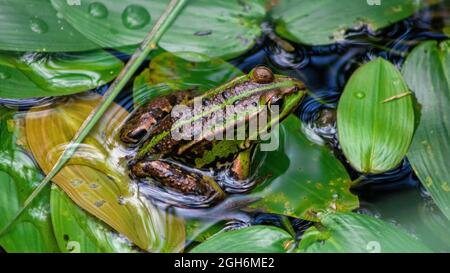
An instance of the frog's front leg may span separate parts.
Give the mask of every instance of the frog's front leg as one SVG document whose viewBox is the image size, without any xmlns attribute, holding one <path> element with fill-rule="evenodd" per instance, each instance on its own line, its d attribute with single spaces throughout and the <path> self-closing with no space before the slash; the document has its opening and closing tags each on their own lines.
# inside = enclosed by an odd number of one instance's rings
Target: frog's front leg
<svg viewBox="0 0 450 273">
<path fill-rule="evenodd" d="M 229 170 L 230 174 L 234 179 L 239 180 L 245 180 L 249 178 L 250 174 L 250 168 L 252 152 L 252 148 L 249 148 L 239 153 L 235 159 L 233 161 L 230 169 Z"/>
<path fill-rule="evenodd" d="M 156 180 L 166 187 L 184 194 L 197 195 L 208 197 L 214 196 L 215 201 L 223 199 L 224 193 L 220 187 L 213 178 L 202 174 L 200 172 L 193 170 L 189 170 L 186 168 L 174 163 L 162 160 L 155 160 L 145 159 L 138 162 L 130 168 L 133 175 L 139 178 L 145 178 L 150 177 Z"/>
<path fill-rule="evenodd" d="M 188 91 L 180 91 L 164 96 L 158 97 L 148 102 L 145 106 L 138 109 L 132 115 L 126 122 L 122 128 L 120 133 L 120 137 L 123 142 L 129 144 L 135 144 L 145 137 L 151 128 L 159 122 L 170 113 L 174 105 L 178 104 L 188 98 Z"/>
</svg>

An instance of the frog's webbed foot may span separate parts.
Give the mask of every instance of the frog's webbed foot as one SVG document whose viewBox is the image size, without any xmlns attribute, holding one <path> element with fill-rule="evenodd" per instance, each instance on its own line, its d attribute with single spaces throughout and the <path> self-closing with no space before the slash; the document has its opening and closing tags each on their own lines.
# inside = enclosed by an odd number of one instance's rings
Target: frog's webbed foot
<svg viewBox="0 0 450 273">
<path fill-rule="evenodd" d="M 188 93 L 187 91 L 179 91 L 171 94 L 155 98 L 142 107 L 138 108 L 130 117 L 123 126 L 120 133 L 120 138 L 124 143 L 131 144 L 137 144 L 146 136 L 153 126 L 157 124 L 170 113 L 174 105 L 178 104 L 187 99 Z"/>
<path fill-rule="evenodd" d="M 132 175 L 138 178 L 152 178 L 162 184 L 165 188 L 182 194 L 188 196 L 194 196 L 198 202 L 215 202 L 224 199 L 224 193 L 214 179 L 198 171 L 189 169 L 175 163 L 162 160 L 141 160 L 131 167 L 131 171 Z M 190 204 L 183 204 L 186 206 L 190 206 Z"/>
<path fill-rule="evenodd" d="M 251 158 L 253 154 L 253 148 L 249 148 L 240 152 L 233 161 L 229 169 L 225 170 L 225 173 L 222 173 L 220 176 L 221 183 L 225 191 L 229 193 L 243 193 L 247 192 L 254 187 L 257 182 L 257 180 L 250 176 Z"/>
</svg>

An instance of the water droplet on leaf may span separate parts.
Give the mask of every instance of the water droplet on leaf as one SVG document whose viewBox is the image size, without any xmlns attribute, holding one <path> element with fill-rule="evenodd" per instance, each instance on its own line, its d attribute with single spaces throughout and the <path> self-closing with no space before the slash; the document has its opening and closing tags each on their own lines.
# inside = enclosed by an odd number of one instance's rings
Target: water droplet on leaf
<svg viewBox="0 0 450 273">
<path fill-rule="evenodd" d="M 144 7 L 137 5 L 130 5 L 123 11 L 122 16 L 122 21 L 125 26 L 126 27 L 130 29 L 139 29 L 143 27 L 147 24 L 148 24 L 151 18 L 149 13 L 148 12 Z"/>
<path fill-rule="evenodd" d="M 212 34 L 212 30 L 206 30 L 204 31 L 198 31 L 193 34 L 196 36 L 207 36 Z"/>
<path fill-rule="evenodd" d="M 106 18 L 108 15 L 108 11 L 105 5 L 101 3 L 97 2 L 92 2 L 88 7 L 89 14 L 93 17 L 101 19 L 102 18 Z"/>
<path fill-rule="evenodd" d="M 30 19 L 30 29 L 34 32 L 39 34 L 43 34 L 47 32 L 48 30 L 48 26 L 42 19 L 35 17 L 34 17 Z"/>
<path fill-rule="evenodd" d="M 107 202 L 104 200 L 99 200 L 95 202 L 95 206 L 98 207 L 104 206 L 103 205 Z"/>
<path fill-rule="evenodd" d="M 10 78 L 10 74 L 6 72 L 0 71 L 0 80 L 5 80 L 9 78 Z"/>
<path fill-rule="evenodd" d="M 362 99 L 365 98 L 365 93 L 363 92 L 357 92 L 353 95 L 358 99 Z"/>
</svg>

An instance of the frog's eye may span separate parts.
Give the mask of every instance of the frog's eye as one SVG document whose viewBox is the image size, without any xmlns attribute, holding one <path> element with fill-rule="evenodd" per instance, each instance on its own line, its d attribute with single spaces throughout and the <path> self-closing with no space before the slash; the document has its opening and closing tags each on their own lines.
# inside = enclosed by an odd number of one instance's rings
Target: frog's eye
<svg viewBox="0 0 450 273">
<path fill-rule="evenodd" d="M 274 75 L 272 71 L 268 68 L 264 66 L 258 66 L 251 71 L 250 76 L 253 81 L 257 83 L 264 84 L 270 83 L 274 81 Z"/>
</svg>

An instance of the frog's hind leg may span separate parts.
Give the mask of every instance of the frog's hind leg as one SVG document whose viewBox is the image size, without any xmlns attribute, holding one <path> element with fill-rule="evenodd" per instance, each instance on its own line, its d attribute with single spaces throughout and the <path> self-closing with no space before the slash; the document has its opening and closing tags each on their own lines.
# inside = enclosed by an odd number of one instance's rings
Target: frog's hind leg
<svg viewBox="0 0 450 273">
<path fill-rule="evenodd" d="M 195 196 L 197 201 L 214 202 L 224 199 L 224 193 L 214 179 L 198 171 L 187 168 L 175 163 L 164 160 L 141 160 L 131 167 L 131 173 L 138 178 L 146 178 L 150 177 L 162 184 L 164 187 L 176 192 L 186 195 Z M 189 203 L 184 205 L 189 206 Z"/>
<path fill-rule="evenodd" d="M 120 138 L 124 143 L 131 144 L 136 144 L 144 138 L 154 125 L 161 121 L 163 118 L 169 114 L 173 107 L 175 105 L 187 100 L 188 95 L 188 91 L 179 91 L 171 94 L 155 98 L 142 107 L 136 110 L 126 122 L 123 126 L 120 133 Z"/>
</svg>

